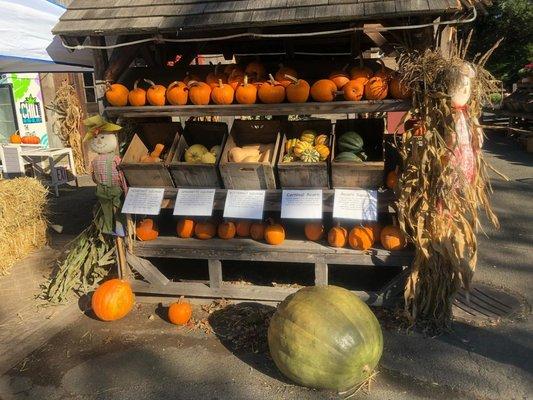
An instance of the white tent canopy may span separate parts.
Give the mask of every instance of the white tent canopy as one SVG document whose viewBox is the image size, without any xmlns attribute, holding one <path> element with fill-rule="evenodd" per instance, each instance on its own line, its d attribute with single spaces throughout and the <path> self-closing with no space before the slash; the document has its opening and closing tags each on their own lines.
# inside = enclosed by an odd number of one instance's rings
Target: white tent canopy
<svg viewBox="0 0 533 400">
<path fill-rule="evenodd" d="M 70 52 L 62 46 L 60 39 L 52 35 L 51 31 L 65 10 L 51 1 L 43 0 L 0 0 L 0 73 L 15 72 L 82 72 L 92 70 L 92 56 L 90 51 L 82 51 Z"/>
</svg>

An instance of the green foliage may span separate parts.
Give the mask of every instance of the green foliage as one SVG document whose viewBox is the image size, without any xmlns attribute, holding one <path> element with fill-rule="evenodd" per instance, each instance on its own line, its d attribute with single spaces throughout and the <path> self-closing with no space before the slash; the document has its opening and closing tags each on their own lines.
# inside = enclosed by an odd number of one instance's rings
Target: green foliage
<svg viewBox="0 0 533 400">
<path fill-rule="evenodd" d="M 474 25 L 474 34 L 469 53 L 471 57 L 479 53 L 484 54 L 499 38 L 504 37 L 503 41 L 487 62 L 487 69 L 508 86 L 515 82 L 519 79 L 519 70 L 533 59 L 533 3 L 529 0 L 494 0 L 493 5 L 487 9 L 488 15 L 480 15 Z"/>
</svg>

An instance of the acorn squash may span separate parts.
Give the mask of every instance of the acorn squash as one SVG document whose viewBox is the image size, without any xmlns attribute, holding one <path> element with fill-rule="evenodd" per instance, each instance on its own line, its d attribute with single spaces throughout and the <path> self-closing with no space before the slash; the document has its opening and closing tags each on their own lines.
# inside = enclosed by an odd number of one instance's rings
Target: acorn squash
<svg viewBox="0 0 533 400">
<path fill-rule="evenodd" d="M 320 154 L 315 148 L 311 147 L 310 147 L 306 149 L 300 154 L 300 160 L 307 163 L 312 163 L 319 162 L 320 160 Z"/>
<path fill-rule="evenodd" d="M 338 145 L 340 152 L 348 152 L 359 153 L 363 148 L 364 144 L 363 140 L 361 136 L 355 132 L 350 132 L 343 133 L 338 140 Z"/>
</svg>

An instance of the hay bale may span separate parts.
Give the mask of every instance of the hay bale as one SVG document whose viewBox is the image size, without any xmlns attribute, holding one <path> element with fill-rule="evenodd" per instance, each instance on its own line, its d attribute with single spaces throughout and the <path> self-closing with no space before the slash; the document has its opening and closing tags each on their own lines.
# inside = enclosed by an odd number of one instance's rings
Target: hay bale
<svg viewBox="0 0 533 400">
<path fill-rule="evenodd" d="M 33 250 L 43 247 L 47 242 L 47 228 L 48 224 L 46 218 L 47 190 L 37 179 L 23 177 L 9 180 L 0 180 L 0 276 L 8 273 L 13 265 Z"/>
</svg>

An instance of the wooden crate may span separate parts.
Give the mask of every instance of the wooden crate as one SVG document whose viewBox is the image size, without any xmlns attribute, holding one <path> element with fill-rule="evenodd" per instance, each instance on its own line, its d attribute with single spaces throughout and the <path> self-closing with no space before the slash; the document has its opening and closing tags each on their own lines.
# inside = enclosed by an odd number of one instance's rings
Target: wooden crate
<svg viewBox="0 0 533 400">
<path fill-rule="evenodd" d="M 276 189 L 275 165 L 279 151 L 281 126 L 279 121 L 263 120 L 235 120 L 223 150 L 219 167 L 224 184 L 226 189 L 246 189 L 250 190 L 259 189 Z M 236 163 L 228 161 L 228 154 L 229 150 L 236 146 L 241 146 L 252 143 L 269 144 L 274 145 L 268 161 L 253 163 Z"/>
<path fill-rule="evenodd" d="M 221 150 L 215 164 L 191 164 L 183 161 L 184 154 L 187 148 L 193 144 L 201 144 L 205 146 L 209 149 L 216 145 L 220 145 L 223 150 L 226 141 L 228 130 L 227 124 L 220 122 L 189 121 L 185 125 L 183 133 L 179 139 L 171 160 L 169 163 L 169 169 L 176 187 L 220 188 L 222 188 L 222 183 L 218 167 L 222 154 Z"/>
<path fill-rule="evenodd" d="M 364 119 L 337 120 L 335 127 L 335 132 L 332 150 L 331 175 L 333 188 L 351 188 L 374 189 L 379 188 L 383 183 L 384 170 L 383 141 L 385 129 L 385 118 L 371 118 Z M 337 152 L 337 141 L 340 136 L 347 131 L 354 131 L 361 135 L 364 141 L 364 151 L 368 157 L 367 161 L 361 163 L 341 162 L 334 161 Z"/>
<path fill-rule="evenodd" d="M 299 138 L 301 134 L 304 130 L 312 130 L 319 134 L 324 134 L 328 135 L 328 139 L 327 143 L 330 148 L 333 141 L 331 121 L 326 119 L 311 119 L 313 120 L 291 121 L 286 123 L 279 153 L 277 168 L 280 185 L 281 188 L 322 188 L 326 189 L 330 187 L 329 176 L 329 166 L 331 154 L 326 161 L 314 163 L 295 162 L 287 163 L 282 162 L 283 157 L 286 153 L 285 149 L 285 145 L 288 139 L 295 138 Z"/>
<path fill-rule="evenodd" d="M 123 172 L 127 182 L 130 187 L 175 187 L 166 164 L 171 158 L 174 149 L 181 133 L 181 124 L 170 122 L 158 122 L 156 123 L 143 123 L 139 125 L 139 132 L 135 134 L 128 147 L 119 167 Z M 164 161 L 165 162 L 149 164 L 140 162 L 140 158 L 152 150 L 157 143 L 162 143 L 168 151 Z"/>
</svg>

